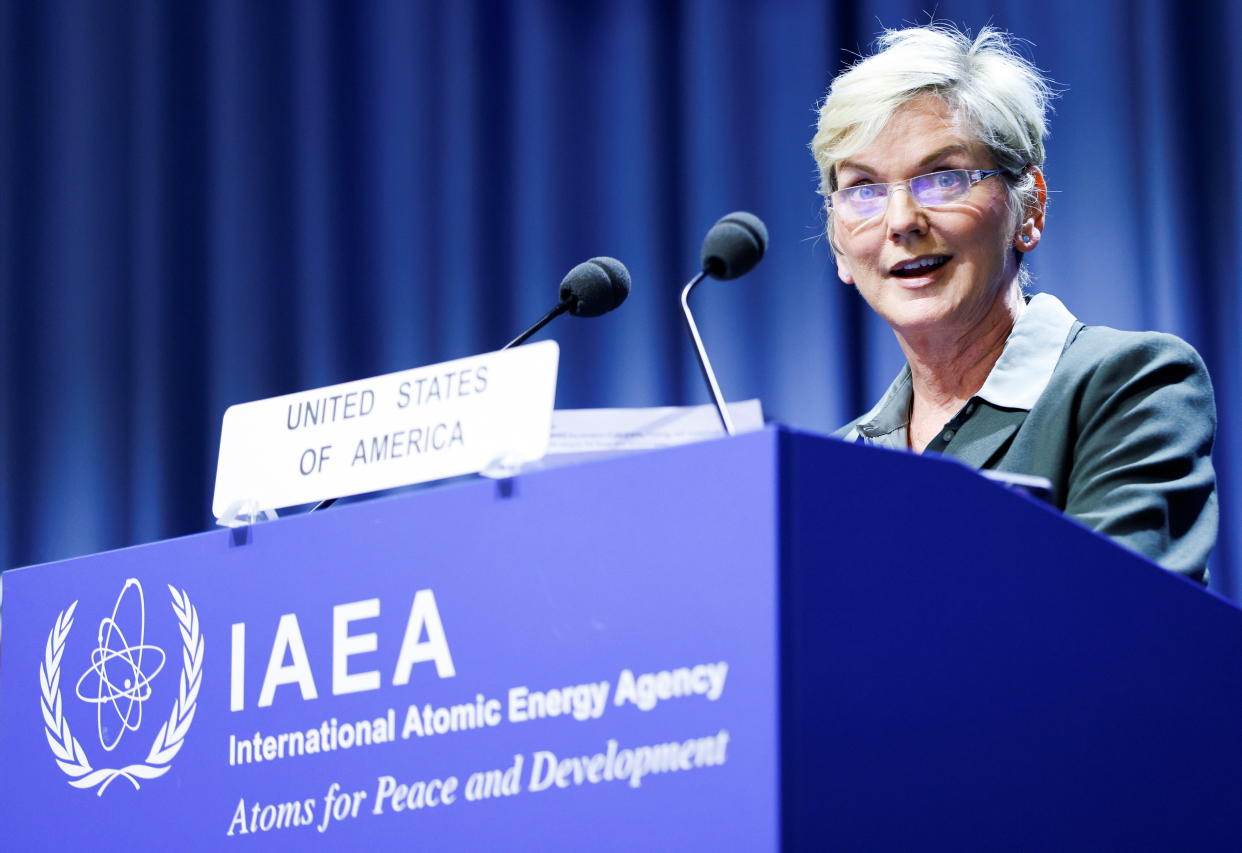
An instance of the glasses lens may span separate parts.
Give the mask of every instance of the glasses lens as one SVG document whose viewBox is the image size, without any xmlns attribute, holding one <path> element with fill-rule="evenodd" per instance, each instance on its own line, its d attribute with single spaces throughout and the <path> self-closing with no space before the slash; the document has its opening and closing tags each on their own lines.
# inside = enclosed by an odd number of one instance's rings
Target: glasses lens
<svg viewBox="0 0 1242 853">
<path fill-rule="evenodd" d="M 951 170 L 938 172 L 914 178 L 910 181 L 911 192 L 921 205 L 931 206 L 949 203 L 962 198 L 970 191 L 970 174 L 965 170 Z"/>
<path fill-rule="evenodd" d="M 887 186 L 883 184 L 864 184 L 839 191 L 834 194 L 834 205 L 838 205 L 845 216 L 851 219 L 865 219 L 878 215 L 884 211 L 887 201 Z"/>
</svg>

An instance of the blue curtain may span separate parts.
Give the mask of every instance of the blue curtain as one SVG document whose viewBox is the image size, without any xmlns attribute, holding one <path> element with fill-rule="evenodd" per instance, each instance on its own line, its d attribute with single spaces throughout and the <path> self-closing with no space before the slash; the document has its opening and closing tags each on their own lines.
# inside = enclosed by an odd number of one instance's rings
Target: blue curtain
<svg viewBox="0 0 1242 853">
<path fill-rule="evenodd" d="M 634 293 L 622 310 L 596 320 L 562 318 L 546 332 L 562 343 L 559 407 L 674 405 L 706 400 L 677 312 L 677 290 L 695 268 L 702 234 L 724 212 L 749 208 L 769 224 L 770 256 L 745 280 L 705 286 L 696 297 L 703 331 L 729 398 L 761 397 L 770 418 L 826 432 L 865 409 L 901 364 L 892 336 L 834 276 L 808 151 L 816 104 L 833 75 L 884 26 L 928 20 L 921 3 L 790 0 L 349 2 L 115 2 L 36 0 L 0 4 L 0 459 L 0 566 L 23 565 L 207 529 L 221 414 L 231 404 L 495 349 L 552 306 L 560 277 L 577 262 L 602 253 L 622 258 L 634 275 Z M 1227 35 L 1242 32 L 1237 3 L 1049 1 L 1034 11 L 1028 2 L 939 2 L 936 14 L 974 29 L 989 22 L 1031 40 L 1030 55 L 1065 88 L 1052 123 L 1048 176 L 1053 193 L 1046 239 L 1032 260 L 1039 288 L 1059 295 L 1084 322 L 1172 331 L 1190 340 L 1206 358 L 1216 384 L 1221 426 L 1216 454 L 1224 513 L 1212 584 L 1231 598 L 1240 595 L 1238 521 L 1242 303 L 1233 277 L 1242 221 L 1235 211 L 1242 186 L 1242 65 Z"/>
</svg>

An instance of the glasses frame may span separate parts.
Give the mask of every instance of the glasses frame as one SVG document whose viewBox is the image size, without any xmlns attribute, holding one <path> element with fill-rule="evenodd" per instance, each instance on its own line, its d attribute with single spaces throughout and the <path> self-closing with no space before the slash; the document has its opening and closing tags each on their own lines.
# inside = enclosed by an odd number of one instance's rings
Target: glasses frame
<svg viewBox="0 0 1242 853">
<path fill-rule="evenodd" d="M 862 222 L 876 218 L 884 214 L 896 188 L 904 187 L 912 200 L 921 207 L 936 207 L 940 205 L 924 205 L 913 192 L 911 183 L 918 180 L 948 173 L 967 173 L 969 185 L 962 198 L 969 194 L 970 188 L 985 179 L 1003 173 L 1003 169 L 982 170 L 978 169 L 943 169 L 899 181 L 864 184 L 858 186 L 885 187 L 885 204 L 883 209 L 875 214 L 852 219 L 849 215 L 841 212 L 843 205 L 839 205 L 834 201 L 838 195 L 858 187 L 853 187 L 836 190 L 826 198 L 826 207 L 829 212 L 839 214 L 844 221 Z"/>
</svg>

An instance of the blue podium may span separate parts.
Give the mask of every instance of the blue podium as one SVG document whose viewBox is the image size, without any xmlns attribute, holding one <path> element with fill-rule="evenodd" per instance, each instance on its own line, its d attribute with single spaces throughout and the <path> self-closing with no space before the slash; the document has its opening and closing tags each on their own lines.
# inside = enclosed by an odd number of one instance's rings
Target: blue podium
<svg viewBox="0 0 1242 853">
<path fill-rule="evenodd" d="M 1234 850 L 1242 846 L 1242 675 L 1242 616 L 1233 605 L 948 460 L 914 457 L 778 430 L 489 481 L 472 481 L 231 531 L 222 531 L 4 573 L 0 648 L 0 846 L 7 850 L 119 848 L 138 850 L 318 849 L 571 850 Z"/>
</svg>

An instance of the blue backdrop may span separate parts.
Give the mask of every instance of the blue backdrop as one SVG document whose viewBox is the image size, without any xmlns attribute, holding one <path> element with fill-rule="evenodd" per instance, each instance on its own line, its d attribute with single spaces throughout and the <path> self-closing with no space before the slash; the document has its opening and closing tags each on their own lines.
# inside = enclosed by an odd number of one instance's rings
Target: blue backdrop
<svg viewBox="0 0 1242 853">
<path fill-rule="evenodd" d="M 0 448 L 0 567 L 26 564 L 207 529 L 220 420 L 227 405 L 497 348 L 552 305 L 561 275 L 586 257 L 611 253 L 630 266 L 635 290 L 622 310 L 597 320 L 561 319 L 546 332 L 562 342 L 559 407 L 656 405 L 706 401 L 677 310 L 677 290 L 695 268 L 702 234 L 723 212 L 748 208 L 766 219 L 772 238 L 768 259 L 746 279 L 699 290 L 700 325 L 729 398 L 761 397 L 771 418 L 826 432 L 865 409 L 897 370 L 901 358 L 890 334 L 835 277 L 824 238 L 809 144 L 817 102 L 833 75 L 884 26 L 928 20 L 922 4 L 895 2 L 538 2 L 46 2 L 0 3 Z M 1227 36 L 1242 32 L 1242 12 L 1235 3 L 1049 1 L 1034 14 L 1028 2 L 937 2 L 937 15 L 973 28 L 990 22 L 1032 41 L 1030 55 L 1061 84 L 1047 171 L 1053 194 L 1045 241 L 1032 259 L 1038 288 L 1059 295 L 1084 322 L 1171 331 L 1192 341 L 1213 371 L 1221 422 L 1216 454 L 1224 514 L 1212 585 L 1237 598 L 1242 547 L 1234 533 L 1242 474 L 1238 440 L 1242 307 L 1233 278 L 1242 222 L 1235 212 L 1242 185 L 1242 63 Z"/>
</svg>

